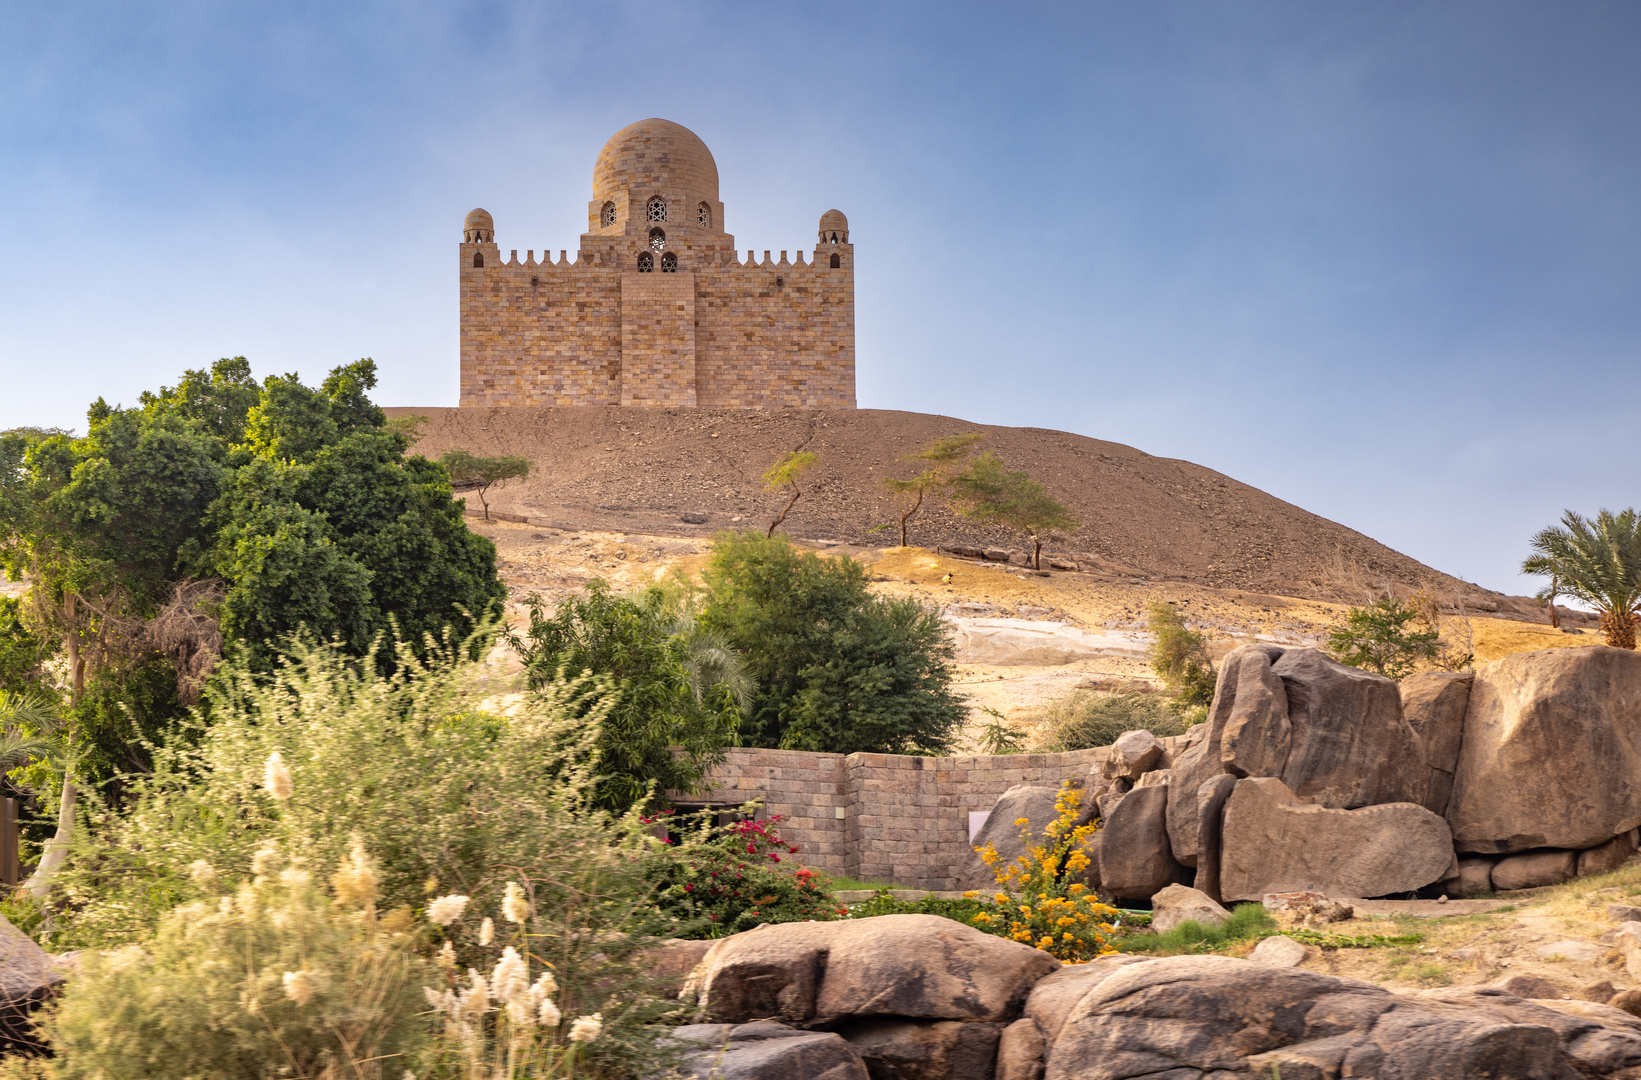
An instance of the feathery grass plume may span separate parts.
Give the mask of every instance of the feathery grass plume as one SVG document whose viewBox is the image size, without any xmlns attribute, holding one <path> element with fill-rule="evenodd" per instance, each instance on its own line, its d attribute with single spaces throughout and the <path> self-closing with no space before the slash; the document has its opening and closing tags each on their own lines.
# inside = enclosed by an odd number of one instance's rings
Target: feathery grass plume
<svg viewBox="0 0 1641 1080">
<path fill-rule="evenodd" d="M 490 996 L 488 983 L 478 971 L 470 968 L 468 972 L 469 980 L 468 986 L 458 997 L 458 1013 L 462 1018 L 471 1020 L 481 1017 L 490 1010 Z"/>
<path fill-rule="evenodd" d="M 259 878 L 270 874 L 279 867 L 283 860 L 282 854 L 272 842 L 268 841 L 258 848 L 251 858 L 251 873 Z"/>
<path fill-rule="evenodd" d="M 297 867 L 291 867 L 281 871 L 279 876 L 280 884 L 289 889 L 299 889 L 312 883 L 312 874 L 308 870 Z"/>
<path fill-rule="evenodd" d="M 506 887 L 502 907 L 504 917 L 509 921 L 516 924 L 523 924 L 529 917 L 531 909 L 522 886 L 517 882 L 509 882 Z"/>
<path fill-rule="evenodd" d="M 601 1011 L 582 1016 L 573 1021 L 568 1036 L 571 1041 L 589 1043 L 597 1039 L 602 1033 L 603 1023 Z"/>
<path fill-rule="evenodd" d="M 127 1078 L 146 1072 L 195 1077 L 320 1076 L 332 1063 L 378 1061 L 383 1072 L 344 1070 L 351 1079 L 395 1074 L 417 1059 L 430 1036 L 419 989 L 428 968 L 415 957 L 410 938 L 389 940 L 309 884 L 270 896 L 270 889 L 247 886 L 246 892 L 263 900 L 251 910 L 220 911 L 199 900 L 167 911 L 143 948 L 114 956 L 92 949 L 83 951 L 80 972 L 64 986 L 41 1028 L 53 1054 L 53 1076 Z"/>
<path fill-rule="evenodd" d="M 556 1029 L 562 1021 L 561 1011 L 551 999 L 547 998 L 542 1001 L 538 1011 L 538 1021 L 544 1028 Z"/>
<path fill-rule="evenodd" d="M 504 1068 L 521 1030 L 531 1041 L 530 1055 L 565 1050 L 564 1029 L 514 1026 L 489 1007 L 463 1031 L 446 1016 L 432 1017 L 420 985 L 445 986 L 445 970 L 465 973 L 468 960 L 488 974 L 501 950 L 450 930 L 465 924 L 466 903 L 444 895 L 497 896 L 491 915 L 505 925 L 500 900 L 510 878 L 520 884 L 531 906 L 531 971 L 557 974 L 553 1006 L 570 1018 L 603 1008 L 602 1034 L 572 1055 L 578 1076 L 662 1074 L 678 1058 L 663 1020 L 678 1004 L 657 996 L 642 952 L 673 924 L 657 907 L 642 863 L 652 829 L 633 814 L 604 812 L 595 803 L 598 737 L 612 686 L 601 677 L 546 678 L 508 716 L 481 713 L 474 704 L 497 693 L 496 672 L 480 661 L 490 646 L 451 635 L 419 652 L 389 642 L 392 656 L 353 658 L 330 646 L 291 642 L 286 660 L 272 672 L 256 673 L 230 659 L 211 681 L 209 711 L 184 722 L 183 736 L 156 748 L 152 772 L 130 778 L 125 805 L 116 814 L 91 792 L 84 803 L 84 859 L 70 860 L 56 881 L 64 905 L 49 944 L 95 951 L 152 938 L 167 919 L 168 897 L 203 898 L 208 914 L 194 923 L 236 922 L 256 927 L 257 941 L 292 941 L 322 908 L 342 931 L 367 935 L 383 956 L 439 951 L 406 996 L 375 1007 L 349 981 L 349 965 L 328 955 L 291 952 L 258 964 L 259 1007 L 274 1024 L 347 1015 L 390 1026 L 409 1023 L 434 1043 L 428 1055 L 375 1065 L 387 1077 L 409 1065 L 424 1076 L 466 1075 L 470 1048 L 488 1076 Z M 117 1033 L 143 1061 L 187 1057 L 201 1048 L 171 1049 L 169 1033 L 223 1013 L 268 1027 L 238 1004 L 248 968 L 232 962 L 190 1000 L 185 1021 L 172 1025 L 166 987 L 133 982 L 122 999 L 100 998 L 101 1013 L 133 1016 Z M 379 910 L 439 914 L 424 933 L 385 934 L 386 920 L 362 919 L 330 893 L 330 874 L 351 859 L 354 832 L 370 855 Z M 275 802 L 259 784 L 273 750 L 302 769 L 302 798 Z M 255 1035 L 259 1059 L 246 1067 L 203 1063 L 189 1075 L 255 1075 L 288 1065 L 269 1035 Z M 303 1010 L 281 994 L 283 971 L 325 971 L 327 981 Z M 294 892 L 279 885 L 279 872 L 298 852 L 315 882 Z M 264 883 L 250 886 L 252 855 L 275 842 L 286 858 L 264 857 Z M 219 869 L 215 884 L 191 882 L 189 865 L 203 855 Z M 450 989 L 478 1006 L 465 974 Z M 227 877 L 247 882 L 243 913 Z M 86 1043 L 76 1035 L 62 1054 L 84 1054 Z M 112 1078 L 124 1070 L 101 1067 L 98 1048 L 88 1060 Z M 288 914 L 288 926 L 273 925 L 276 911 Z"/>
<path fill-rule="evenodd" d="M 285 971 L 282 978 L 284 996 L 293 1001 L 299 1006 L 306 1006 L 312 999 L 316 989 L 311 974 L 305 971 Z"/>
<path fill-rule="evenodd" d="M 513 946 L 506 946 L 492 973 L 490 988 L 491 996 L 504 1004 L 526 994 L 530 986 L 527 964 Z"/>
<path fill-rule="evenodd" d="M 331 877 L 331 886 L 339 902 L 350 906 L 364 909 L 373 907 L 378 894 L 377 877 L 362 838 L 355 833 L 350 842 L 348 858 Z"/>
<path fill-rule="evenodd" d="M 270 796 L 281 801 L 288 801 L 293 796 L 293 786 L 290 772 L 284 761 L 281 751 L 276 749 L 267 758 L 264 764 L 264 778 L 263 787 Z"/>
<path fill-rule="evenodd" d="M 478 939 L 480 946 L 487 946 L 493 943 L 495 934 L 495 928 L 493 918 L 486 916 L 481 923 L 478 934 Z"/>
<path fill-rule="evenodd" d="M 448 895 L 437 898 L 428 904 L 427 916 L 430 921 L 442 926 L 447 926 L 461 917 L 469 900 L 467 895 Z"/>
<path fill-rule="evenodd" d="M 191 880 L 199 884 L 207 883 L 215 878 L 216 872 L 211 863 L 204 859 L 196 859 L 188 866 L 188 873 Z"/>
</svg>

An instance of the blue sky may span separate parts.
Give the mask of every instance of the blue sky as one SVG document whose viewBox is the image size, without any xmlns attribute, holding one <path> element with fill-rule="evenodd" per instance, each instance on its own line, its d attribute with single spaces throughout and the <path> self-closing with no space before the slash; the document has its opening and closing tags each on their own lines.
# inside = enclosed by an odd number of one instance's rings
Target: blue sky
<svg viewBox="0 0 1641 1080">
<path fill-rule="evenodd" d="M 490 209 L 502 248 L 573 249 L 584 225 L 593 156 L 614 130 L 659 115 L 693 128 L 715 152 L 729 228 L 741 249 L 807 248 L 824 209 L 845 210 L 857 248 L 859 404 L 1074 431 L 1205 464 L 1360 530 L 1442 569 L 1508 592 L 1532 587 L 1515 573 L 1530 534 L 1564 510 L 1637 505 L 1641 305 L 1641 4 L 1475 2 L 1338 4 L 1254 2 L 749 4 L 673 3 L 3 3 L 0 24 L 0 424 L 81 425 L 90 398 L 122 402 L 222 355 L 247 354 L 259 374 L 297 370 L 310 379 L 365 354 L 379 362 L 383 404 L 455 405 L 457 389 L 455 246 L 468 209 Z"/>
</svg>

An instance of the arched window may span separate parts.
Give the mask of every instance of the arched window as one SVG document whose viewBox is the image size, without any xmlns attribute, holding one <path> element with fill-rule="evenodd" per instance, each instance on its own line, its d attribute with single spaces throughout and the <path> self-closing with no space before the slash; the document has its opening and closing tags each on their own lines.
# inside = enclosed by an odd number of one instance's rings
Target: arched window
<svg viewBox="0 0 1641 1080">
<path fill-rule="evenodd" d="M 699 226 L 710 227 L 712 224 L 712 211 L 709 203 L 703 201 L 698 205 L 697 212 L 697 222 Z"/>
<path fill-rule="evenodd" d="M 653 256 L 648 252 L 639 253 L 638 260 L 638 272 L 643 273 L 653 272 L 654 266 Z"/>
<path fill-rule="evenodd" d="M 616 207 L 613 201 L 607 201 L 602 208 L 600 217 L 601 225 L 605 227 L 615 225 L 617 212 Z"/>
<path fill-rule="evenodd" d="M 667 218 L 667 206 L 665 200 L 658 195 L 650 199 L 647 205 L 647 219 L 652 222 L 665 222 Z"/>
<path fill-rule="evenodd" d="M 662 255 L 661 264 L 661 272 L 666 273 L 673 273 L 677 272 L 678 261 L 675 253 L 669 252 Z"/>
<path fill-rule="evenodd" d="M 841 268 L 841 259 L 839 254 L 833 253 L 830 257 L 830 268 Z"/>
<path fill-rule="evenodd" d="M 475 252 L 473 259 L 473 268 L 484 268 L 484 260 L 482 252 Z"/>
<path fill-rule="evenodd" d="M 660 252 L 665 248 L 666 240 L 665 231 L 658 227 L 650 228 L 648 236 L 649 244 L 650 248 L 656 252 Z"/>
</svg>

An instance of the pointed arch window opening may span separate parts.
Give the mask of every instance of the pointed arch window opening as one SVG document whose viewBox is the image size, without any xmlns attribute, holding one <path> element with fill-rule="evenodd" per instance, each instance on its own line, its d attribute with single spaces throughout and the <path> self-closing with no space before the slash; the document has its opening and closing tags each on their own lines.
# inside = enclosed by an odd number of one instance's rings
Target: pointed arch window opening
<svg viewBox="0 0 1641 1080">
<path fill-rule="evenodd" d="M 667 204 L 663 198 L 657 196 L 651 198 L 647 205 L 647 219 L 652 222 L 664 222 L 668 220 L 667 211 Z"/>
<path fill-rule="evenodd" d="M 699 205 L 697 211 L 697 222 L 699 226 L 707 227 L 711 227 L 712 223 L 712 210 L 708 203 L 703 201 Z"/>
<path fill-rule="evenodd" d="M 666 273 L 676 273 L 678 266 L 677 254 L 670 252 L 662 254 L 661 261 L 661 272 Z"/>
<path fill-rule="evenodd" d="M 484 261 L 483 254 L 476 252 L 473 257 L 473 268 L 484 268 Z"/>
<path fill-rule="evenodd" d="M 657 227 L 650 229 L 648 236 L 649 247 L 654 251 L 658 253 L 664 250 L 666 243 L 666 236 L 664 230 Z"/>
<path fill-rule="evenodd" d="M 611 201 L 604 204 L 601 211 L 600 219 L 602 227 L 607 227 L 615 224 L 617 217 L 616 205 Z"/>
<path fill-rule="evenodd" d="M 639 273 L 649 273 L 654 271 L 654 259 L 650 252 L 644 252 L 639 254 L 637 261 L 637 269 Z"/>
</svg>

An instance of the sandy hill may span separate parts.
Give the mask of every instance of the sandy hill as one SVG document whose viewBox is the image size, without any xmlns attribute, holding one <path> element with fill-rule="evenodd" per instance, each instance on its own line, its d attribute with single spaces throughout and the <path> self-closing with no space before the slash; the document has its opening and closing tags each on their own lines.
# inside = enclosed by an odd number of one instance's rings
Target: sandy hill
<svg viewBox="0 0 1641 1080">
<path fill-rule="evenodd" d="M 780 454 L 804 448 L 821 459 L 782 530 L 794 536 L 881 547 L 898 542 L 894 503 L 881 486 L 881 478 L 914 473 L 904 458 L 934 438 L 969 431 L 985 433 L 983 446 L 1042 481 L 1083 523 L 1078 533 L 1044 548 L 1100 573 L 1358 603 L 1366 588 L 1386 581 L 1465 597 L 1472 608 L 1541 619 L 1528 602 L 1468 586 L 1356 532 L 1198 464 L 1148 455 L 1132 447 L 1053 430 L 979 425 L 944 416 L 885 410 L 819 411 L 678 410 L 570 407 L 395 408 L 389 414 L 417 413 L 427 418 L 416 450 L 433 458 L 454 447 L 484 455 L 517 454 L 532 460 L 535 475 L 491 493 L 492 508 L 580 528 L 705 537 L 725 528 L 766 526 L 785 500 L 762 490 L 759 477 Z M 927 507 L 912 523 L 911 543 L 926 546 L 1024 546 L 1019 536 L 964 521 L 940 507 Z"/>
</svg>

